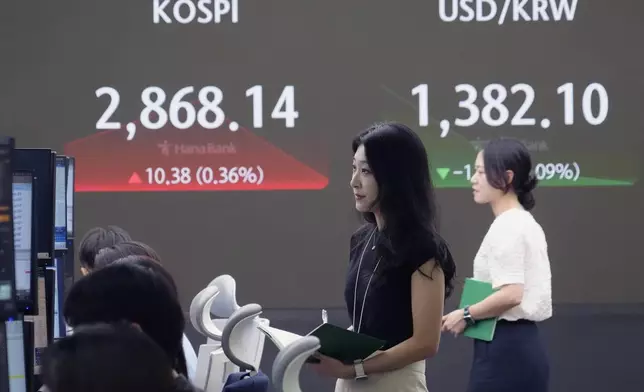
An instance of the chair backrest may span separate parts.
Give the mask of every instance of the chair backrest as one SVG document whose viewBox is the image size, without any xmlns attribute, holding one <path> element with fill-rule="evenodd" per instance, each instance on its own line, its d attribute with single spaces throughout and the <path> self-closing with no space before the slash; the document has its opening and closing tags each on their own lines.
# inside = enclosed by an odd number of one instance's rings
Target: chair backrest
<svg viewBox="0 0 644 392">
<path fill-rule="evenodd" d="M 262 312 L 262 307 L 258 304 L 248 304 L 241 307 L 230 316 L 223 330 L 221 344 L 225 355 L 229 358 L 231 362 L 239 366 L 241 370 L 245 370 L 256 371 L 255 367 L 251 363 L 255 361 L 256 350 L 249 349 L 247 340 L 248 337 L 258 333 L 257 328 L 256 319 Z"/>
<path fill-rule="evenodd" d="M 212 304 L 210 309 L 212 314 L 216 317 L 225 318 L 229 318 L 234 312 L 240 308 L 237 302 L 236 295 L 236 280 L 230 275 L 225 274 L 217 277 L 208 285 L 211 286 L 215 286 L 219 288 L 220 293 L 216 300 Z"/>
<path fill-rule="evenodd" d="M 314 336 L 305 336 L 291 343 L 279 352 L 273 364 L 271 381 L 276 392 L 301 392 L 299 380 L 301 369 L 306 360 L 320 348 L 320 342 L 318 338 Z"/>
<path fill-rule="evenodd" d="M 190 306 L 190 319 L 193 326 L 199 333 L 215 341 L 221 341 L 222 337 L 222 332 L 213 321 L 210 310 L 213 303 L 222 293 L 219 287 L 215 285 L 211 285 L 200 291 L 193 299 Z"/>
</svg>

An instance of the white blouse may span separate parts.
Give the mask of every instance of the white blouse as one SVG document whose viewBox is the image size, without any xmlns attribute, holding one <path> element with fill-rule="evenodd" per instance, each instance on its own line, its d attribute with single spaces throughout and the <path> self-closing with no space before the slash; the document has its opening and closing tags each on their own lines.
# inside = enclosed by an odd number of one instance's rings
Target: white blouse
<svg viewBox="0 0 644 392">
<path fill-rule="evenodd" d="M 525 287 L 522 301 L 519 305 L 503 313 L 499 318 L 511 321 L 522 319 L 537 321 L 542 321 L 552 317 L 551 280 L 551 272 L 546 238 L 542 228 L 534 218 L 531 213 L 520 208 L 516 208 L 504 212 L 495 218 L 482 242 L 474 261 L 473 272 L 473 278 L 479 280 L 492 283 L 494 288 L 509 284 L 521 284 Z"/>
</svg>

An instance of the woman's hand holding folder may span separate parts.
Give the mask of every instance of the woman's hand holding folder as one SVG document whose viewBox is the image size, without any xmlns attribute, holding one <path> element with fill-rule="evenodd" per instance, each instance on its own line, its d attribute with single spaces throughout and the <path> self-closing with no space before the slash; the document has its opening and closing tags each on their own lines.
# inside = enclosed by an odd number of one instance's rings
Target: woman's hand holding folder
<svg viewBox="0 0 644 392">
<path fill-rule="evenodd" d="M 463 309 L 457 309 L 442 317 L 442 331 L 451 333 L 455 336 L 462 334 L 466 327 L 466 322 L 464 318 L 464 313 Z"/>
<path fill-rule="evenodd" d="M 310 364 L 311 367 L 318 373 L 325 376 L 342 379 L 351 379 L 355 377 L 355 372 L 352 365 L 345 364 L 338 360 L 316 352 L 313 356 L 320 362 Z"/>
</svg>

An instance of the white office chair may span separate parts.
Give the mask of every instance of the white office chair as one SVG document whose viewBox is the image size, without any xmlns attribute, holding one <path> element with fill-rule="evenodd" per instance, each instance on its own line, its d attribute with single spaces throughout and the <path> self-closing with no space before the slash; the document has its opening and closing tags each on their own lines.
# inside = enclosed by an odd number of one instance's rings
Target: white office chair
<svg viewBox="0 0 644 392">
<path fill-rule="evenodd" d="M 221 342 L 222 330 L 226 320 L 241 307 L 237 304 L 236 295 L 236 283 L 233 277 L 229 275 L 221 275 L 210 282 L 208 286 L 198 293 L 194 298 L 190 307 L 190 318 L 193 325 L 197 331 L 209 339 L 212 343 Z M 212 316 L 217 317 L 214 320 Z"/>
<path fill-rule="evenodd" d="M 198 293 L 193 299 L 190 306 L 190 319 L 193 326 L 197 331 L 208 339 L 214 342 L 220 342 L 222 334 L 223 326 L 227 317 L 223 319 L 213 320 L 210 310 L 217 299 L 222 296 L 222 292 L 218 286 L 210 285 Z"/>
<path fill-rule="evenodd" d="M 221 294 L 212 303 L 210 308 L 211 312 L 215 317 L 224 318 L 229 318 L 234 312 L 240 308 L 237 302 L 236 295 L 236 282 L 232 276 L 225 274 L 217 277 L 211 281 L 208 287 L 215 286 L 219 288 Z"/>
<path fill-rule="evenodd" d="M 209 285 L 209 287 L 215 286 L 219 288 L 219 294 L 212 302 L 210 308 L 210 313 L 216 317 L 225 318 L 223 321 L 216 319 L 212 322 L 221 329 L 223 335 L 223 329 L 232 316 L 241 309 L 236 297 L 236 281 L 231 275 L 226 274 L 216 277 Z M 247 331 L 247 334 L 243 337 L 247 347 L 253 348 L 251 354 L 253 358 L 249 363 L 257 369 L 260 365 L 264 347 L 265 335 L 258 328 L 254 328 Z M 254 321 L 254 325 L 259 326 L 270 326 L 270 320 L 257 316 Z M 206 310 L 209 304 L 205 304 Z"/>
<path fill-rule="evenodd" d="M 250 371 L 250 377 L 256 376 L 259 366 L 257 359 L 257 352 L 263 351 L 264 339 L 263 334 L 259 332 L 257 325 L 262 322 L 259 316 L 263 310 L 259 304 L 247 304 L 233 313 L 228 320 L 222 332 L 221 348 L 210 353 L 208 373 L 203 388 L 203 392 L 221 392 L 229 376 L 233 373 L 241 371 Z"/>
<path fill-rule="evenodd" d="M 194 297 L 190 307 L 190 319 L 193 326 L 198 332 L 207 338 L 206 343 L 201 345 L 198 351 L 195 375 L 192 381 L 196 387 L 204 389 L 207 383 L 213 367 L 220 366 L 227 375 L 238 370 L 229 364 L 225 365 L 227 361 L 222 350 L 222 339 L 223 331 L 230 317 L 241 308 L 236 302 L 236 282 L 230 275 L 223 275 L 216 278 L 205 288 Z M 246 331 L 246 335 L 243 340 L 254 355 L 251 364 L 258 368 L 263 354 L 264 342 L 264 335 L 259 329 L 255 328 Z M 269 326 L 269 320 L 262 318 L 256 318 L 254 323 Z M 225 318 L 212 319 L 212 312 L 216 316 Z"/>
<path fill-rule="evenodd" d="M 225 323 L 226 319 L 213 320 L 210 314 L 210 309 L 214 301 L 219 295 L 221 290 L 216 286 L 208 286 L 196 295 L 190 305 L 190 321 L 197 332 L 206 337 L 206 343 L 200 345 L 197 351 L 197 357 L 194 376 L 190 381 L 197 387 L 203 389 L 205 384 L 210 364 L 210 353 L 215 351 L 221 347 L 221 339 L 223 327 Z"/>
<path fill-rule="evenodd" d="M 320 348 L 320 343 L 318 338 L 314 336 L 305 336 L 292 342 L 279 352 L 273 364 L 271 381 L 273 385 L 275 392 L 301 392 L 299 379 L 301 370 L 306 360 Z"/>
</svg>

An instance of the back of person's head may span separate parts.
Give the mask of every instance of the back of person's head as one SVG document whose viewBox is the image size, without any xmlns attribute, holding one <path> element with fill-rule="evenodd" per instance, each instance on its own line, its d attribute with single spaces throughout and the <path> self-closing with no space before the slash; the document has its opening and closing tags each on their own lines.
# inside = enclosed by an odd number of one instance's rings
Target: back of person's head
<svg viewBox="0 0 644 392">
<path fill-rule="evenodd" d="M 116 260 L 111 264 L 132 264 L 140 267 L 164 280 L 171 288 L 176 297 L 178 298 L 178 289 L 173 277 L 157 260 L 146 256 L 136 255 L 130 255 Z"/>
<path fill-rule="evenodd" d="M 174 379 L 171 362 L 160 347 L 151 339 L 134 326 L 120 323 L 116 325 L 102 324 L 90 325 L 76 329 L 72 335 L 62 338 L 48 347 L 43 356 L 42 371 L 43 383 L 49 392 L 172 392 L 174 388 Z"/>
<path fill-rule="evenodd" d="M 94 269 L 96 255 L 103 249 L 123 242 L 132 240 L 131 236 L 123 229 L 117 226 L 108 226 L 106 227 L 96 227 L 89 230 L 82 239 L 79 245 L 79 252 L 78 257 L 81 265 L 81 269 L 84 275 L 90 272 Z"/>
<path fill-rule="evenodd" d="M 377 246 L 384 251 L 384 255 L 398 255 L 388 260 L 385 256 L 379 275 L 385 276 L 388 270 L 396 267 L 396 263 L 404 262 L 419 255 L 427 253 L 426 247 L 437 247 L 438 253 L 435 260 L 444 272 L 447 297 L 451 293 L 456 267 L 445 241 L 440 236 L 437 229 L 438 216 L 435 193 L 432 181 L 427 152 L 422 141 L 416 133 L 404 124 L 390 122 L 377 124 L 359 133 L 352 141 L 352 149 L 355 154 L 362 145 L 368 166 L 377 183 L 378 195 L 374 203 L 384 220 L 383 239 Z M 371 223 L 376 223 L 375 215 L 371 210 L 363 213 L 365 220 Z"/>
<path fill-rule="evenodd" d="M 185 357 L 183 357 L 182 342 L 185 320 L 181 306 L 173 282 L 168 280 L 166 273 L 158 273 L 163 269 L 157 262 L 144 256 L 129 256 L 133 259 L 126 262 L 117 262 L 98 270 L 80 279 L 71 287 L 63 307 L 64 318 L 69 326 L 75 329 L 79 326 L 100 322 L 109 323 L 124 321 L 136 324 L 162 348 L 171 359 L 176 370 L 181 374 L 186 375 Z"/>
<path fill-rule="evenodd" d="M 532 161 L 529 151 L 525 145 L 518 140 L 509 138 L 498 138 L 490 141 L 486 144 L 483 150 L 483 154 L 484 168 L 487 181 L 492 187 L 507 192 L 511 191 L 515 193 L 521 205 L 527 210 L 533 209 L 536 203 L 532 191 L 536 188 L 538 181 L 536 177 L 532 174 Z M 508 172 L 513 174 L 509 182 Z"/>
<path fill-rule="evenodd" d="M 161 259 L 157 252 L 151 247 L 143 242 L 135 241 L 126 241 L 101 249 L 95 258 L 94 269 L 100 269 L 120 259 L 130 256 L 145 256 L 150 258 L 161 264 Z"/>
<path fill-rule="evenodd" d="M 150 247 L 142 242 L 131 241 L 119 244 L 101 251 L 96 259 L 95 271 L 117 263 L 131 263 L 145 269 L 161 278 L 167 282 L 178 299 L 178 288 L 172 276 L 160 263 L 160 258 L 156 252 Z M 187 364 L 183 347 L 178 354 L 176 368 L 179 373 L 183 374 L 187 374 Z"/>
</svg>

